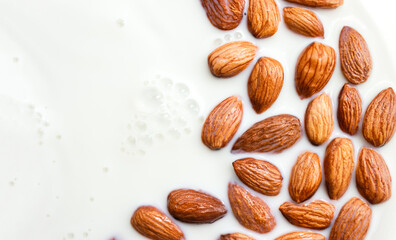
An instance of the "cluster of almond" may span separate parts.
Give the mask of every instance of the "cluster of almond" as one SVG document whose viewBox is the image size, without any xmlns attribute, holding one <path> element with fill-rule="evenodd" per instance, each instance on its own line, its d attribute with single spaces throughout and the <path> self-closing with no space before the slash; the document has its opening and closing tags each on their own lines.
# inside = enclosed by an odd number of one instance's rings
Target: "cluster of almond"
<svg viewBox="0 0 396 240">
<path fill-rule="evenodd" d="M 279 209 L 286 219 L 295 226 L 317 230 L 328 228 L 331 224 L 335 211 L 335 205 L 321 200 L 315 200 L 305 204 L 300 204 L 313 196 L 322 182 L 322 169 L 319 157 L 316 153 L 306 152 L 298 156 L 296 162 L 291 171 L 288 189 L 290 196 L 296 203 L 287 202 L 282 204 Z M 254 124 L 237 139 L 232 148 L 233 153 L 243 152 L 247 153 L 280 152 L 294 145 L 302 137 L 302 127 L 299 118 L 288 114 L 283 114 L 270 117 Z M 336 54 L 333 48 L 318 42 L 314 42 L 303 50 L 298 59 L 295 74 L 295 84 L 297 93 L 301 99 L 309 98 L 318 93 L 326 86 L 334 71 L 336 60 Z M 220 200 L 206 193 L 190 189 L 178 189 L 168 194 L 168 211 L 175 219 L 188 223 L 211 223 L 223 217 L 227 212 L 226 208 Z M 356 168 L 356 184 L 361 195 L 372 204 L 382 203 L 391 197 L 391 177 L 385 161 L 375 150 L 363 147 L 360 151 Z M 323 165 L 327 190 L 330 199 L 337 200 L 343 196 L 349 186 L 355 166 L 354 161 L 354 148 L 351 140 L 347 138 L 335 138 L 327 145 Z M 362 131 L 364 138 L 375 147 L 383 146 L 393 137 L 396 127 L 396 95 L 391 87 L 380 92 L 370 103 L 363 118 Z M 225 147 L 235 135 L 240 125 L 243 114 L 242 101 L 237 97 L 231 96 L 220 103 L 211 111 L 202 128 L 202 141 L 208 148 L 215 150 Z M 262 56 L 255 65 L 248 80 L 248 94 L 254 110 L 259 114 L 267 110 L 276 100 L 282 88 L 284 78 L 283 67 L 277 60 Z M 255 232 L 264 233 L 270 232 L 276 226 L 276 220 L 265 202 L 238 184 L 230 183 L 228 187 L 228 196 L 232 212 L 241 225 Z M 368 80 L 372 66 L 372 62 L 368 47 L 363 37 L 355 30 L 350 27 L 344 27 L 341 32 L 339 42 L 341 69 L 346 79 L 352 84 L 361 84 Z M 245 185 L 257 192 L 269 196 L 277 196 L 281 190 L 283 178 L 278 168 L 269 162 L 252 158 L 245 158 L 233 162 L 235 173 Z M 208 57 L 208 65 L 213 75 L 221 78 L 232 77 L 246 69 L 256 56 L 257 47 L 250 42 L 237 41 L 228 43 L 214 50 Z M 371 217 L 371 207 L 359 198 L 354 197 L 343 206 L 331 229 L 329 240 L 363 240 L 369 228 Z M 184 240 L 184 234 L 171 219 L 158 209 L 152 206 L 142 206 L 135 211 L 131 219 L 132 226 L 142 235 L 155 240 Z M 331 136 L 334 126 L 331 99 L 327 94 L 321 93 L 308 104 L 304 117 L 305 133 L 310 142 L 316 146 L 325 143 Z M 256 38 L 270 37 L 277 31 L 280 20 L 279 10 L 274 0 L 250 0 L 248 11 L 248 29 Z M 357 133 L 362 116 L 362 101 L 357 89 L 346 83 L 339 93 L 337 117 L 341 130 L 348 134 L 353 135 Z M 223 30 L 229 30 L 238 26 L 243 16 L 245 0 L 201 0 L 203 6 L 211 23 L 216 27 Z M 287 6 L 284 10 L 284 21 L 290 29 L 305 36 L 314 37 L 324 37 L 324 31 L 321 22 L 311 10 Z M 276 240 L 325 240 L 323 234 L 307 231 L 298 231 L 279 236 Z M 342 0 L 287 0 L 313 7 L 333 8 L 342 4 Z M 255 240 L 241 233 L 231 233 L 220 236 L 220 240 Z"/>
</svg>

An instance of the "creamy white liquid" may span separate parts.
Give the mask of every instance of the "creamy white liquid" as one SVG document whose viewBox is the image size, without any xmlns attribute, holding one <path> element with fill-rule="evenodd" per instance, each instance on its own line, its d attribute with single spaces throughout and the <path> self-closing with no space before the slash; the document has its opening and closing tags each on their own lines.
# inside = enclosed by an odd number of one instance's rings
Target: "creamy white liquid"
<svg viewBox="0 0 396 240">
<path fill-rule="evenodd" d="M 281 234 L 299 229 L 286 221 L 278 210 L 279 205 L 290 199 L 287 189 L 290 171 L 300 152 L 311 151 L 318 153 L 323 163 L 324 150 L 328 142 L 319 147 L 312 146 L 304 136 L 296 145 L 280 154 L 231 154 L 230 149 L 235 139 L 223 150 L 211 151 L 201 144 L 200 133 L 203 120 L 214 106 L 229 95 L 240 95 L 244 103 L 244 117 L 237 137 L 255 122 L 280 113 L 288 113 L 299 117 L 302 123 L 308 99 L 300 101 L 294 89 L 294 70 L 297 58 L 301 51 L 314 40 L 330 45 L 338 52 L 338 36 L 343 25 L 352 26 L 364 36 L 370 48 L 374 64 L 371 76 L 367 82 L 357 87 L 362 97 L 364 110 L 375 95 L 384 88 L 395 85 L 395 73 L 383 40 L 369 14 L 358 0 L 346 0 L 344 5 L 334 10 L 315 10 L 325 27 L 325 40 L 312 39 L 293 34 L 282 22 L 277 33 L 271 38 L 260 40 L 254 39 L 247 30 L 246 16 L 237 29 L 225 32 L 216 29 L 209 22 L 198 0 L 148 1 L 127 0 L 107 1 L 76 1 L 16 0 L 3 2 L 0 8 L 0 110 L 0 191 L 2 200 L 0 206 L 0 238 L 5 239 L 109 239 L 115 236 L 118 240 L 145 239 L 132 229 L 129 223 L 133 211 L 140 205 L 154 205 L 166 212 L 166 197 L 169 192 L 177 188 L 201 189 L 221 199 L 230 211 L 224 218 L 212 224 L 196 225 L 177 222 L 189 240 L 217 239 L 220 234 L 239 231 L 260 239 L 273 239 Z M 227 198 L 227 184 L 231 181 L 239 182 L 233 171 L 231 163 L 235 160 L 247 156 L 268 160 L 279 168 L 284 178 L 281 194 L 275 197 L 261 196 L 268 204 L 277 220 L 277 227 L 269 234 L 257 234 L 242 227 L 232 215 Z M 260 47 L 255 61 L 262 56 L 269 56 L 281 62 L 285 72 L 285 82 L 279 98 L 271 108 L 261 115 L 255 114 L 247 97 L 246 82 L 254 63 L 236 77 L 228 79 L 217 79 L 210 74 L 206 60 L 209 53 L 221 44 L 236 40 L 248 40 Z M 373 206 L 372 224 L 366 239 L 392 240 L 396 230 L 392 225 L 396 203 L 394 196 L 388 203 Z M 345 81 L 337 59 L 336 71 L 324 90 L 332 99 L 335 113 L 338 94 Z M 386 160 L 393 177 L 395 177 L 394 150 L 396 139 L 378 150 Z M 352 196 L 357 196 L 354 177 L 347 192 L 339 201 L 332 201 L 338 211 Z M 356 157 L 360 148 L 367 145 L 360 132 L 353 139 Z M 329 201 L 323 181 L 321 187 L 309 201 L 320 199 Z M 335 128 L 331 138 L 348 135 L 342 133 L 335 120 Z M 279 8 L 293 5 L 279 0 Z M 329 229 L 320 232 L 328 237 Z"/>
</svg>

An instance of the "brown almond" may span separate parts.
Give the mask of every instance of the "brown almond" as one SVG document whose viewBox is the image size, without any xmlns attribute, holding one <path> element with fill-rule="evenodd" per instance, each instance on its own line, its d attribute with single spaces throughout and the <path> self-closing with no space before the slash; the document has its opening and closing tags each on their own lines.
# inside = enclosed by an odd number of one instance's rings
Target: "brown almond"
<svg viewBox="0 0 396 240">
<path fill-rule="evenodd" d="M 214 26 L 219 29 L 224 30 L 230 30 L 236 28 L 240 23 L 242 19 L 245 5 L 245 0 L 201 0 L 201 3 L 206 12 L 208 18 L 212 24 Z"/>
<path fill-rule="evenodd" d="M 359 32 L 352 28 L 347 26 L 344 26 L 340 34 L 339 43 L 341 69 L 344 75 L 349 82 L 353 84 L 360 84 L 366 81 L 370 75 L 372 67 L 372 59 L 366 42 Z"/>
<path fill-rule="evenodd" d="M 364 138 L 375 147 L 379 147 L 385 145 L 391 139 L 395 132 L 396 128 L 396 96 L 392 88 L 389 88 L 382 91 L 372 100 L 367 109 L 364 117 L 362 129 Z"/>
<path fill-rule="evenodd" d="M 224 100 L 215 107 L 210 113 L 206 119 L 203 126 L 201 136 L 202 141 L 209 149 L 216 150 L 225 147 L 231 140 L 237 131 L 240 125 L 242 119 L 243 113 L 243 109 L 241 100 L 237 97 L 233 96 Z"/>
<path fill-rule="evenodd" d="M 299 231 L 297 232 L 293 232 L 286 234 L 283 235 L 275 239 L 276 240 L 325 240 L 325 237 L 322 235 L 321 234 L 307 231 Z"/>
<path fill-rule="evenodd" d="M 226 78 L 234 76 L 238 74 L 248 67 L 248 66 L 253 60 L 256 54 L 257 46 L 249 42 L 245 41 L 233 41 L 225 44 L 219 47 L 209 54 L 208 59 L 208 64 L 211 72 L 214 76 L 222 78 Z"/>
<path fill-rule="evenodd" d="M 175 218 L 183 222 L 192 223 L 212 223 L 223 217 L 227 212 L 227 211 L 223 203 L 218 199 L 210 195 L 203 192 L 190 189 L 180 189 L 172 191 L 169 195 L 167 200 L 168 202 L 167 206 L 169 213 Z"/>
<path fill-rule="evenodd" d="M 303 5 L 311 7 L 326 8 L 335 8 L 342 5 L 343 4 L 343 0 L 286 0 L 286 1 Z"/>
<path fill-rule="evenodd" d="M 357 130 L 358 130 L 361 117 L 362 113 L 362 101 L 360 97 L 359 93 L 356 88 L 351 87 L 349 84 L 345 84 L 341 90 L 339 97 L 339 101 L 337 115 L 339 125 L 341 130 L 346 133 L 352 135 L 356 134 Z"/>
<path fill-rule="evenodd" d="M 286 24 L 289 29 L 295 32 L 304 36 L 311 37 L 319 37 L 324 38 L 324 29 L 322 23 L 318 18 L 315 13 L 309 10 L 303 8 L 295 7 L 284 7 L 283 10 L 283 17 Z"/>
<path fill-rule="evenodd" d="M 280 15 L 278 7 L 274 0 L 249 0 L 248 16 L 248 28 L 254 37 L 259 38 L 264 38 L 269 37 L 273 35 L 277 32 L 280 21 Z"/>
<path fill-rule="evenodd" d="M 348 239 L 359 240 L 363 240 L 368 230 L 370 224 L 372 212 L 368 204 L 364 202 L 358 198 L 354 197 L 347 202 L 342 208 L 331 230 L 329 240 L 343 240 Z"/>
<path fill-rule="evenodd" d="M 232 148 L 232 153 L 249 152 L 273 152 L 278 153 L 294 145 L 301 136 L 301 124 L 298 118 L 294 116 L 286 114 L 282 114 L 267 118 L 255 124 L 239 137 Z"/>
<path fill-rule="evenodd" d="M 318 96 L 309 103 L 306 110 L 305 115 L 305 130 L 308 138 L 311 143 L 315 145 L 321 145 L 330 138 L 332 132 L 334 127 L 334 123 L 332 109 L 332 105 L 330 97 L 327 94 L 323 93 Z"/>
<path fill-rule="evenodd" d="M 334 49 L 331 47 L 318 42 L 314 42 L 307 47 L 306 47 L 300 55 L 297 62 L 295 76 L 295 83 L 297 92 L 301 99 L 308 98 L 317 93 L 321 91 L 326 85 L 330 79 L 334 71 L 336 60 L 336 55 Z"/>
<path fill-rule="evenodd" d="M 291 171 L 289 183 L 289 193 L 292 199 L 298 203 L 300 203 L 312 197 L 317 190 L 320 185 L 322 178 L 322 174 L 319 156 L 315 153 L 310 152 L 306 152 L 299 155 L 296 162 Z"/>
<path fill-rule="evenodd" d="M 391 196 L 391 189 L 392 181 L 390 173 L 388 167 L 386 163 L 380 154 L 373 150 L 363 147 L 360 152 L 356 169 L 356 181 L 357 187 L 361 195 L 371 203 L 376 204 L 384 202 L 388 200 Z"/>
<path fill-rule="evenodd" d="M 279 209 L 285 218 L 292 224 L 296 226 L 320 230 L 329 227 L 334 216 L 335 206 L 322 200 L 317 200 L 310 203 L 302 205 L 286 202 L 281 205 Z"/>
<path fill-rule="evenodd" d="M 354 167 L 354 148 L 351 140 L 346 138 L 334 138 L 329 144 L 326 149 L 324 163 L 324 170 L 327 189 L 330 199 L 337 200 L 343 196 L 349 186 L 353 171 Z"/>
<path fill-rule="evenodd" d="M 239 223 L 248 229 L 260 233 L 266 233 L 271 231 L 275 227 L 276 223 L 275 219 L 270 210 L 267 204 L 260 198 L 251 194 L 245 189 L 239 185 L 230 183 L 228 187 L 228 195 L 232 211 Z"/>
<path fill-rule="evenodd" d="M 274 165 L 266 161 L 254 159 L 255 158 L 244 158 L 233 162 L 234 171 L 240 180 L 249 187 L 254 190 L 265 195 L 272 196 L 278 195 L 281 189 L 282 185 L 283 178 L 278 168 Z"/>
<path fill-rule="evenodd" d="M 238 233 L 233 233 L 229 234 L 225 234 L 220 236 L 219 240 L 255 240 L 255 239 L 244 234 Z"/>
<path fill-rule="evenodd" d="M 275 102 L 279 95 L 283 85 L 284 77 L 284 73 L 282 65 L 277 60 L 267 57 L 263 57 L 258 60 L 253 69 L 250 75 L 248 82 L 248 94 L 254 110 L 259 114 L 267 110 Z"/>
<path fill-rule="evenodd" d="M 184 240 L 185 238 L 183 233 L 177 225 L 167 216 L 163 212 L 156 208 L 152 206 L 142 206 L 135 210 L 130 222 L 133 228 L 142 235 L 148 238 L 155 240 Z"/>
</svg>

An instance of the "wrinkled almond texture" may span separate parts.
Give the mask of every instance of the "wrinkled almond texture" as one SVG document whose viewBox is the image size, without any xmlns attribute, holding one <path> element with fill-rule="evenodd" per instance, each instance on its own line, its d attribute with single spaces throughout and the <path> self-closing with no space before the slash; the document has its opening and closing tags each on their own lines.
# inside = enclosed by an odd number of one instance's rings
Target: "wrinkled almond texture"
<svg viewBox="0 0 396 240">
<path fill-rule="evenodd" d="M 233 41 L 225 44 L 219 47 L 209 54 L 208 59 L 208 64 L 211 72 L 214 76 L 222 78 L 226 78 L 234 76 L 246 69 L 253 60 L 256 54 L 257 48 L 258 47 L 247 41 Z"/>
<path fill-rule="evenodd" d="M 218 199 L 208 194 L 198 191 L 190 189 L 179 189 L 171 192 L 168 196 L 168 210 L 171 215 L 175 218 L 183 222 L 192 223 L 211 223 L 223 217 L 227 212 L 227 211 L 223 203 Z"/>
<path fill-rule="evenodd" d="M 270 210 L 267 204 L 260 198 L 251 194 L 245 189 L 239 185 L 230 183 L 228 187 L 228 195 L 231 207 L 234 214 L 239 223 L 248 229 L 260 233 L 266 233 L 271 231 L 275 227 L 276 223 L 275 219 Z"/>
<path fill-rule="evenodd" d="M 243 109 L 241 100 L 237 97 L 233 96 L 224 100 L 213 109 L 208 116 L 205 121 L 202 129 L 201 138 L 203 143 L 210 149 L 214 150 L 222 148 L 228 144 L 233 137 L 237 131 L 240 125 L 242 119 L 243 113 Z"/>
<path fill-rule="evenodd" d="M 358 131 L 360 121 L 362 113 L 362 101 L 360 97 L 359 93 L 356 88 L 351 87 L 349 84 L 345 84 L 342 89 L 339 95 L 339 99 L 337 115 L 338 122 L 341 130 L 346 133 L 353 135 Z"/>
<path fill-rule="evenodd" d="M 281 189 L 282 185 L 283 178 L 278 168 L 274 165 L 266 161 L 254 159 L 255 158 L 245 158 L 233 162 L 233 166 L 236 174 L 241 181 L 249 187 L 256 191 L 265 195 L 272 196 L 278 195 Z"/>
<path fill-rule="evenodd" d="M 372 100 L 367 109 L 364 117 L 362 129 L 364 138 L 375 147 L 379 147 L 385 145 L 391 139 L 395 132 L 396 128 L 396 96 L 392 88 L 389 88 L 382 91 Z"/>
<path fill-rule="evenodd" d="M 307 47 L 306 47 L 300 55 L 297 62 L 295 76 L 295 83 L 297 92 L 301 99 L 308 98 L 322 90 L 326 85 L 330 79 L 333 73 L 335 67 L 336 59 L 336 55 L 334 49 L 331 47 L 318 42 L 314 42 Z"/>
<path fill-rule="evenodd" d="M 346 26 L 342 29 L 339 40 L 340 61 L 341 65 L 341 69 L 344 75 L 349 82 L 354 84 L 358 84 L 362 83 L 366 81 L 370 75 L 372 67 L 372 59 L 366 42 L 362 36 L 355 30 L 350 27 Z"/>
<path fill-rule="evenodd" d="M 155 240 L 184 240 L 184 234 L 176 224 L 168 217 L 162 212 L 158 209 L 152 206 L 140 206 L 134 213 L 130 221 L 133 228 L 142 235 L 148 238 Z"/>
<path fill-rule="evenodd" d="M 276 60 L 271 58 L 263 57 L 258 60 L 253 69 L 249 78 L 248 83 L 248 94 L 254 110 L 258 113 L 261 113 L 267 110 L 275 102 L 279 95 L 283 85 L 284 77 L 284 73 L 282 65 Z"/>
<path fill-rule="evenodd" d="M 324 163 L 324 170 L 327 189 L 330 199 L 335 200 L 339 200 L 346 191 L 350 183 L 354 167 L 354 148 L 352 143 L 350 139 L 344 138 L 336 138 L 330 142 L 326 149 Z"/>
<path fill-rule="evenodd" d="M 319 156 L 315 153 L 310 152 L 306 152 L 299 155 L 296 162 L 291 171 L 289 183 L 289 193 L 292 199 L 298 203 L 300 203 L 310 198 L 317 190 L 320 185 L 322 177 L 322 173 Z"/>
<path fill-rule="evenodd" d="M 249 0 L 248 16 L 248 28 L 252 35 L 258 38 L 264 38 L 269 37 L 273 35 L 277 32 L 280 21 L 280 15 L 278 7 L 274 0 Z"/>
<path fill-rule="evenodd" d="M 343 0 L 286 0 L 286 1 L 303 5 L 311 7 L 330 8 L 335 8 L 343 4 Z"/>
<path fill-rule="evenodd" d="M 275 239 L 276 240 L 325 240 L 325 237 L 322 235 L 321 234 L 307 231 L 299 231 L 297 232 L 293 232 L 286 234 L 283 235 Z"/>
<path fill-rule="evenodd" d="M 238 233 L 233 233 L 229 234 L 225 234 L 220 236 L 219 240 L 255 240 L 255 239 L 244 234 Z"/>
<path fill-rule="evenodd" d="M 213 26 L 222 30 L 230 30 L 235 28 L 239 25 L 241 21 L 243 16 L 243 12 L 245 5 L 245 0 L 201 0 L 201 3 L 206 12 L 208 18 Z"/>
<path fill-rule="evenodd" d="M 309 10 L 301 8 L 295 7 L 284 7 L 283 10 L 283 17 L 286 24 L 289 29 L 299 34 L 309 37 L 324 37 L 324 29 L 322 23 L 318 18 L 315 13 Z"/>
<path fill-rule="evenodd" d="M 329 139 L 333 130 L 334 126 L 333 113 L 332 109 L 332 105 L 330 97 L 327 94 L 323 93 L 318 96 L 309 103 L 305 113 L 305 130 L 308 138 L 311 143 L 315 145 L 320 145 Z"/>
<path fill-rule="evenodd" d="M 359 199 L 354 197 L 345 204 L 342 208 L 331 230 L 329 240 L 363 240 L 368 230 L 370 224 L 372 212 L 368 204 Z"/>
<path fill-rule="evenodd" d="M 301 124 L 298 118 L 294 116 L 286 114 L 282 114 L 267 118 L 255 124 L 239 137 L 232 148 L 232 153 L 245 152 L 274 152 L 278 153 L 294 145 L 301 136 Z"/>
<path fill-rule="evenodd" d="M 296 226 L 320 230 L 329 227 L 334 216 L 335 207 L 331 204 L 320 200 L 317 200 L 310 203 L 302 205 L 298 205 L 293 203 L 287 202 L 281 205 L 279 209 L 285 218 L 292 224 Z"/>
<path fill-rule="evenodd" d="M 380 154 L 375 151 L 371 149 L 366 148 L 362 148 L 359 155 L 356 170 L 356 181 L 357 187 L 361 195 L 369 201 L 370 203 L 375 204 L 381 203 L 387 201 L 391 196 L 391 186 L 392 182 L 390 173 L 388 167 L 386 163 Z"/>
</svg>

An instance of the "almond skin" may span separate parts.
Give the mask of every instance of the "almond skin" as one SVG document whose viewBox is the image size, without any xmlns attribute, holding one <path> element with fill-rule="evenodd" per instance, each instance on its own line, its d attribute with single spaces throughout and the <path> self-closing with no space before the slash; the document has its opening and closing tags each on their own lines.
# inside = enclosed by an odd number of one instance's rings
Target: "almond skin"
<svg viewBox="0 0 396 240">
<path fill-rule="evenodd" d="M 233 162 L 234 171 L 240 180 L 249 187 L 254 190 L 265 195 L 272 196 L 278 195 L 281 189 L 282 185 L 283 178 L 278 168 L 274 165 L 266 161 L 254 159 L 255 158 L 244 158 Z"/>
<path fill-rule="evenodd" d="M 358 198 L 354 197 L 345 204 L 342 208 L 331 230 L 329 240 L 363 240 L 368 230 L 370 224 L 372 212 L 368 204 L 364 202 Z"/>
<path fill-rule="evenodd" d="M 319 156 L 315 153 L 310 152 L 306 152 L 299 155 L 296 164 L 292 167 L 289 183 L 289 193 L 292 199 L 298 203 L 300 203 L 310 198 L 317 190 L 320 185 L 322 178 L 322 174 Z"/>
<path fill-rule="evenodd" d="M 214 26 L 219 29 L 224 30 L 230 30 L 236 28 L 240 23 L 242 19 L 245 5 L 245 0 L 201 0 L 201 3 L 206 12 L 208 18 L 212 24 Z"/>
<path fill-rule="evenodd" d="M 219 240 L 255 240 L 255 239 L 246 235 L 239 233 L 234 233 L 230 234 L 225 234 L 220 236 Z"/>
<path fill-rule="evenodd" d="M 171 192 L 168 196 L 168 210 L 171 215 L 175 218 L 183 222 L 190 223 L 212 223 L 223 217 L 227 212 L 227 211 L 223 203 L 218 199 L 210 195 L 203 192 L 190 189 L 179 189 Z"/>
<path fill-rule="evenodd" d="M 249 152 L 273 152 L 278 153 L 294 145 L 301 136 L 301 124 L 298 118 L 294 116 L 286 114 L 282 114 L 267 118 L 255 124 L 239 137 L 232 148 L 232 153 Z"/>
<path fill-rule="evenodd" d="M 339 200 L 346 191 L 350 183 L 354 167 L 354 148 L 352 143 L 350 139 L 344 138 L 336 138 L 330 142 L 326 149 L 324 163 L 324 170 L 327 189 L 330 199 L 335 200 Z"/>
<path fill-rule="evenodd" d="M 283 10 L 283 17 L 286 24 L 288 28 L 298 34 L 308 37 L 319 37 L 324 38 L 324 29 L 322 23 L 318 18 L 315 13 L 309 10 L 301 8 L 295 7 L 284 7 Z"/>
<path fill-rule="evenodd" d="M 248 94 L 254 110 L 259 114 L 267 110 L 275 102 L 279 95 L 283 85 L 284 79 L 284 73 L 282 65 L 276 60 L 271 58 L 263 57 L 258 60 L 253 69 L 250 75 L 248 82 Z"/>
<path fill-rule="evenodd" d="M 311 7 L 328 8 L 335 8 L 342 5 L 343 4 L 343 0 L 286 0 L 286 1 L 303 5 Z"/>
<path fill-rule="evenodd" d="M 332 105 L 330 97 L 327 94 L 323 93 L 314 99 L 309 103 L 305 113 L 305 130 L 308 138 L 310 142 L 314 145 L 321 145 L 330 138 L 332 132 L 334 127 L 334 123 L 332 109 Z"/>
<path fill-rule="evenodd" d="M 142 235 L 148 238 L 155 240 L 184 240 L 185 238 L 183 233 L 177 225 L 168 217 L 162 212 L 158 209 L 152 206 L 140 206 L 134 213 L 130 221 L 133 228 Z"/>
<path fill-rule="evenodd" d="M 335 67 L 336 61 L 336 54 L 333 48 L 318 42 L 314 42 L 307 47 L 306 47 L 300 55 L 297 62 L 295 76 L 295 83 L 297 92 L 301 99 L 308 98 L 317 93 L 321 91 L 326 85 L 330 79 L 333 73 Z"/>
<path fill-rule="evenodd" d="M 356 181 L 357 187 L 361 195 L 371 203 L 376 204 L 384 202 L 388 200 L 391 196 L 391 189 L 392 181 L 390 173 L 388 167 L 386 163 L 380 154 L 373 150 L 363 147 L 360 152 L 356 169 Z"/>
<path fill-rule="evenodd" d="M 249 0 L 248 16 L 248 28 L 254 37 L 259 38 L 264 38 L 269 37 L 273 35 L 277 32 L 280 21 L 280 15 L 278 7 L 274 0 Z"/>
<path fill-rule="evenodd" d="M 260 233 L 266 233 L 271 231 L 275 227 L 276 223 L 275 219 L 270 210 L 267 204 L 260 198 L 251 194 L 245 189 L 239 185 L 230 183 L 228 187 L 228 195 L 231 207 L 234 214 L 239 223 L 248 229 Z"/>
<path fill-rule="evenodd" d="M 248 67 L 248 66 L 253 60 L 256 54 L 257 46 L 249 42 L 245 41 L 233 41 L 225 44 L 219 47 L 209 54 L 208 59 L 208 64 L 211 72 L 214 76 L 222 78 L 227 78 L 232 77 L 238 74 Z"/>
<path fill-rule="evenodd" d="M 341 90 L 339 97 L 339 101 L 337 115 L 339 126 L 342 131 L 351 135 L 355 135 L 358 130 L 361 117 L 362 113 L 362 101 L 360 97 L 359 93 L 356 88 L 351 87 L 349 84 L 345 84 Z"/>
<path fill-rule="evenodd" d="M 339 44 L 340 57 L 341 69 L 344 75 L 349 82 L 353 84 L 360 84 L 366 81 L 370 75 L 372 67 L 372 59 L 366 42 L 362 36 L 354 29 L 345 25 L 340 33 Z"/>
<path fill-rule="evenodd" d="M 286 234 L 283 235 L 275 239 L 276 240 L 325 240 L 325 237 L 322 235 L 321 234 L 307 231 L 299 231 L 297 232 L 293 232 Z"/>
<path fill-rule="evenodd" d="M 281 205 L 279 209 L 285 218 L 292 224 L 296 226 L 314 229 L 320 230 L 329 227 L 334 216 L 335 209 L 334 205 L 320 200 L 317 200 L 310 203 L 302 205 L 298 205 L 293 203 L 287 202 Z"/>
<path fill-rule="evenodd" d="M 225 147 L 233 137 L 237 131 L 240 125 L 242 119 L 243 113 L 243 109 L 241 100 L 237 97 L 231 96 L 220 103 L 212 110 L 206 119 L 203 126 L 201 136 L 202 141 L 209 149 L 216 150 Z"/>
<path fill-rule="evenodd" d="M 396 96 L 392 88 L 389 88 L 382 91 L 372 100 L 367 109 L 364 117 L 362 129 L 364 138 L 371 144 L 376 147 L 382 146 L 389 142 L 395 132 L 396 128 Z"/>
</svg>

